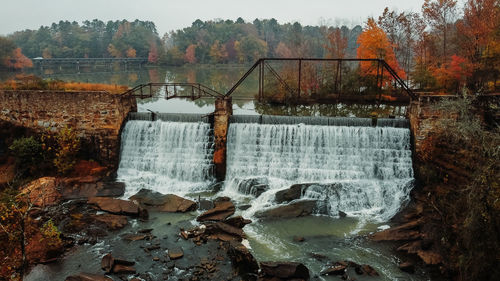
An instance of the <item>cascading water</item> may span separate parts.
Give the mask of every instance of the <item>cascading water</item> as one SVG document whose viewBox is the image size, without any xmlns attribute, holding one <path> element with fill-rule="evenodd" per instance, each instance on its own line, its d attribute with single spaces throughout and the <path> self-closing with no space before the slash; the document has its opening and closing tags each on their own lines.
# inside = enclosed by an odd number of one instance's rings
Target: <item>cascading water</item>
<svg viewBox="0 0 500 281">
<path fill-rule="evenodd" d="M 274 124 L 232 123 L 229 128 L 228 137 L 226 182 L 224 193 L 234 198 L 258 197 L 251 202 L 252 207 L 244 214 L 250 217 L 257 211 L 277 206 L 274 201 L 276 192 L 288 188 L 293 184 L 303 184 L 301 199 L 316 200 L 317 204 L 316 213 L 337 216 L 340 210 L 350 215 L 383 221 L 394 215 L 407 198 L 413 183 L 413 175 L 410 145 L 410 133 L 408 128 L 328 126 L 296 124 Z"/>
<path fill-rule="evenodd" d="M 142 188 L 149 189 L 163 193 L 174 193 L 180 195 L 205 190 L 214 179 L 212 169 L 213 142 L 211 140 L 210 125 L 202 122 L 175 122 L 131 120 L 126 124 L 122 133 L 122 143 L 120 164 L 117 179 L 126 183 L 126 197 L 134 194 Z"/>
</svg>

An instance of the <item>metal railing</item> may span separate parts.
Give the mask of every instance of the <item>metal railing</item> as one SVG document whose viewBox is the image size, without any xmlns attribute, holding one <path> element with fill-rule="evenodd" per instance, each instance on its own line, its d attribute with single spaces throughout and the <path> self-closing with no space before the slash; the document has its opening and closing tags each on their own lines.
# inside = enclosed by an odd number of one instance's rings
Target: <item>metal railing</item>
<svg viewBox="0 0 500 281">
<path fill-rule="evenodd" d="M 122 95 L 132 95 L 138 98 L 150 98 L 154 96 L 161 88 L 165 88 L 165 94 L 164 98 L 168 100 L 172 98 L 189 98 L 193 100 L 204 97 L 215 98 L 220 97 L 224 97 L 224 95 L 210 88 L 199 83 L 148 83 L 146 84 L 141 84 L 123 93 Z"/>
</svg>

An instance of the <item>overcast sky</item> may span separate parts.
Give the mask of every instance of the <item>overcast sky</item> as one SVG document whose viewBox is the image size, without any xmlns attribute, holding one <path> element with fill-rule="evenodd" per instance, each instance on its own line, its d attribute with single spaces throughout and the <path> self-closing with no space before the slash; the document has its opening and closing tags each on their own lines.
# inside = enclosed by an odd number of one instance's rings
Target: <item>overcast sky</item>
<svg viewBox="0 0 500 281">
<path fill-rule="evenodd" d="M 256 18 L 275 18 L 281 23 L 297 21 L 304 25 L 316 25 L 320 23 L 328 23 L 333 25 L 344 24 L 350 25 L 362 23 L 370 16 L 378 17 L 386 6 L 401 11 L 415 11 L 420 12 L 423 0 L 141 0 L 2 0 L 0 7 L 0 35 L 6 35 L 18 30 L 29 29 L 37 29 L 42 25 L 49 25 L 60 20 L 79 21 L 95 19 L 107 20 L 136 19 L 153 21 L 156 25 L 160 35 L 172 30 L 190 26 L 192 22 L 198 18 L 202 20 L 209 20 L 218 18 L 234 20 L 240 16 L 247 21 L 252 21 Z"/>
</svg>

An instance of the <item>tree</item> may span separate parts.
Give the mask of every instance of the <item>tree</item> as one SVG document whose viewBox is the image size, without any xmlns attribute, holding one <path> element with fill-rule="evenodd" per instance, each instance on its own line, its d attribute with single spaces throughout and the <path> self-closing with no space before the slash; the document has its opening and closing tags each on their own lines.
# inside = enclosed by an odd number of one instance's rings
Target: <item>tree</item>
<svg viewBox="0 0 500 281">
<path fill-rule="evenodd" d="M 4 37 L 1 37 L 0 35 L 0 66 L 6 66 L 6 61 L 9 56 L 10 58 L 10 56 L 15 49 L 16 47 L 14 43 L 10 40 Z"/>
<path fill-rule="evenodd" d="M 292 57 L 292 51 L 287 47 L 285 43 L 281 42 L 277 45 L 277 46 L 275 50 L 275 55 L 278 57 L 283 58 L 287 58 Z"/>
<path fill-rule="evenodd" d="M 118 58 L 122 57 L 122 55 L 120 51 L 112 44 L 109 44 L 107 50 L 109 54 L 113 57 Z"/>
<path fill-rule="evenodd" d="M 190 44 L 186 50 L 185 55 L 185 59 L 188 63 L 192 64 L 196 63 L 196 45 L 192 44 Z"/>
<path fill-rule="evenodd" d="M 472 75 L 473 66 L 466 58 L 455 55 L 453 55 L 450 62 L 445 64 L 438 68 L 434 69 L 433 73 L 436 78 L 438 85 L 447 90 L 455 91 L 458 93 L 461 88 L 465 86 L 466 79 Z"/>
<path fill-rule="evenodd" d="M 324 46 L 327 52 L 327 58 L 340 58 L 340 59 L 345 57 L 346 50 L 348 46 L 348 42 L 347 38 L 343 36 L 340 29 L 336 28 L 327 33 L 327 42 Z"/>
<path fill-rule="evenodd" d="M 394 52 L 386 34 L 380 27 L 378 27 L 373 18 L 369 18 L 363 31 L 358 38 L 358 42 L 359 46 L 357 52 L 358 59 L 384 59 L 403 80 L 406 77 L 404 72 L 400 67 L 395 57 Z M 377 62 L 364 61 L 360 63 L 362 75 L 377 75 Z"/>
<path fill-rule="evenodd" d="M 226 61 L 228 57 L 228 54 L 225 48 L 225 45 L 223 44 L 221 45 L 219 41 L 220 40 L 216 40 L 210 49 L 210 53 L 209 53 L 214 63 L 222 63 Z"/>
<path fill-rule="evenodd" d="M 127 59 L 128 58 L 135 58 L 136 56 L 136 50 L 134 49 L 135 48 L 129 47 L 126 52 Z"/>
<path fill-rule="evenodd" d="M 148 62 L 153 63 L 157 63 L 158 61 L 159 56 L 158 55 L 158 49 L 156 43 L 153 41 L 151 41 L 148 55 Z"/>
<path fill-rule="evenodd" d="M 456 5 L 457 1 L 453 0 L 424 0 L 424 3 L 422 7 L 422 13 L 425 19 L 430 26 L 436 29 L 442 33 L 442 55 L 441 53 L 442 62 L 446 62 L 447 58 L 447 46 L 449 38 L 449 24 L 453 22 L 456 16 Z"/>
<path fill-rule="evenodd" d="M 6 62 L 6 66 L 11 68 L 18 69 L 34 67 L 32 61 L 23 54 L 22 53 L 20 48 L 15 48 L 11 55 L 7 57 Z"/>
</svg>

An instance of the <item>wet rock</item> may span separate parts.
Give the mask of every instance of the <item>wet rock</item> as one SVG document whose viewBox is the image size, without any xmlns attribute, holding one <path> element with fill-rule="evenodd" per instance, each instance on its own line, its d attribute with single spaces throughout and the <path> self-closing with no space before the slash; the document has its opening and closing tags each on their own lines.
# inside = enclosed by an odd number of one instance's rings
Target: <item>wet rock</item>
<svg viewBox="0 0 500 281">
<path fill-rule="evenodd" d="M 305 240 L 305 238 L 301 236 L 294 236 L 293 239 L 294 242 L 304 242 Z"/>
<path fill-rule="evenodd" d="M 36 232 L 27 242 L 26 249 L 26 253 L 27 259 L 30 263 L 34 264 L 39 263 L 47 263 L 55 261 L 61 256 L 64 251 L 64 245 L 62 242 L 48 243 L 46 239 L 41 232 Z"/>
<path fill-rule="evenodd" d="M 346 272 L 347 268 L 347 264 L 338 262 L 336 262 L 331 266 L 325 269 L 320 272 L 320 275 L 344 275 Z"/>
<path fill-rule="evenodd" d="M 99 178 L 91 177 L 82 177 L 78 178 L 68 178 L 62 179 L 61 184 L 61 192 L 64 199 L 81 199 L 93 197 L 118 197 L 123 195 L 125 188 L 125 184 L 121 182 L 98 182 Z"/>
<path fill-rule="evenodd" d="M 96 205 L 99 209 L 110 213 L 117 214 L 132 215 L 139 216 L 141 212 L 141 208 L 134 202 L 125 200 L 105 197 L 91 197 L 88 201 L 89 205 L 90 204 Z"/>
<path fill-rule="evenodd" d="M 102 275 L 93 274 L 85 273 L 79 273 L 78 275 L 74 275 L 66 277 L 65 281 L 112 281 L 114 280 L 110 278 Z"/>
<path fill-rule="evenodd" d="M 261 262 L 260 267 L 264 276 L 269 277 L 275 277 L 285 279 L 303 279 L 308 280 L 310 276 L 309 275 L 309 270 L 302 263 L 292 262 Z"/>
<path fill-rule="evenodd" d="M 311 184 L 294 184 L 289 188 L 284 190 L 278 191 L 275 195 L 275 202 L 279 204 L 284 203 L 286 203 L 295 200 L 300 199 L 303 194 L 306 191 L 307 187 Z"/>
<path fill-rule="evenodd" d="M 230 258 L 234 269 L 237 274 L 241 276 L 251 274 L 256 274 L 259 268 L 258 264 L 254 257 L 250 252 L 244 245 L 239 242 L 235 241 L 230 241 L 228 249 L 228 254 Z"/>
<path fill-rule="evenodd" d="M 415 271 L 415 267 L 413 263 L 409 262 L 404 262 L 399 264 L 399 267 L 402 271 L 410 273 L 414 273 Z"/>
<path fill-rule="evenodd" d="M 138 193 L 130 197 L 130 199 L 136 201 L 140 204 L 145 207 L 156 211 L 171 212 L 186 212 L 196 210 L 196 202 L 183 198 L 173 194 L 167 194 L 165 195 L 160 193 L 145 189 L 141 189 Z"/>
<path fill-rule="evenodd" d="M 200 199 L 198 202 L 198 209 L 201 210 L 208 210 L 214 208 L 215 206 L 213 201 L 205 199 Z"/>
<path fill-rule="evenodd" d="M 402 241 L 415 240 L 421 238 L 421 234 L 419 230 L 421 225 L 423 224 L 423 220 L 420 219 L 418 220 L 411 221 L 402 225 L 384 230 L 376 233 L 371 236 L 374 241 Z"/>
<path fill-rule="evenodd" d="M 244 194 L 249 195 L 253 195 L 254 197 L 258 197 L 263 193 L 268 190 L 269 190 L 268 179 L 266 178 L 252 178 L 250 179 L 245 179 L 239 182 L 238 187 L 238 191 Z"/>
<path fill-rule="evenodd" d="M 114 259 L 111 254 L 112 253 L 108 253 L 102 258 L 101 263 L 101 269 L 105 271 L 106 273 L 110 273 L 112 271 L 114 264 Z"/>
<path fill-rule="evenodd" d="M 362 274 L 366 274 L 366 275 L 374 277 L 375 276 L 379 276 L 378 272 L 372 267 L 370 265 L 366 265 L 367 264 L 363 265 L 359 266 L 361 267 L 356 267 L 356 273 L 362 275 Z M 358 270 L 359 269 L 361 270 Z"/>
<path fill-rule="evenodd" d="M 312 253 L 312 252 L 308 254 L 310 257 L 316 260 L 321 261 L 325 261 L 330 259 L 325 255 L 320 254 L 316 253 Z"/>
<path fill-rule="evenodd" d="M 222 222 L 218 222 L 214 223 L 207 224 L 204 233 L 208 237 L 206 238 L 211 239 L 225 241 L 231 241 L 233 240 L 242 241 L 242 239 L 246 238 L 244 231 L 240 228 L 235 227 Z"/>
<path fill-rule="evenodd" d="M 271 209 L 256 213 L 256 217 L 261 218 L 273 219 L 278 218 L 293 218 L 306 216 L 311 215 L 314 211 L 316 207 L 316 201 L 312 200 L 304 200 L 293 203 L 289 205 L 281 206 Z"/>
<path fill-rule="evenodd" d="M 174 260 L 182 258 L 184 255 L 184 253 L 182 249 L 180 248 L 176 248 L 178 249 L 169 249 L 168 251 L 168 255 L 170 259 L 170 260 Z"/>
<path fill-rule="evenodd" d="M 214 192 L 219 192 L 222 188 L 224 184 L 224 183 L 222 180 L 221 182 L 217 182 L 210 185 L 208 189 L 213 191 Z"/>
<path fill-rule="evenodd" d="M 229 218 L 225 220 L 224 219 L 224 223 L 234 227 L 241 228 L 242 228 L 246 225 L 252 223 L 252 221 L 248 219 L 245 219 L 241 216 L 237 216 L 235 217 Z"/>
<path fill-rule="evenodd" d="M 113 273 L 120 274 L 132 273 L 136 273 L 136 269 L 134 267 L 126 265 L 119 264 L 115 264 L 113 268 Z"/>
<path fill-rule="evenodd" d="M 128 224 L 128 221 L 126 216 L 117 215 L 109 214 L 101 214 L 99 215 L 94 215 L 93 218 L 98 222 L 105 224 L 108 229 L 111 230 L 115 230 L 120 229 L 124 227 Z"/>
<path fill-rule="evenodd" d="M 345 212 L 341 211 L 339 211 L 338 214 L 340 218 L 345 218 L 347 215 Z"/>
<path fill-rule="evenodd" d="M 215 203 L 215 207 L 211 209 L 206 211 L 197 217 L 197 221 L 220 221 L 224 220 L 229 217 L 235 213 L 235 207 L 233 203 L 231 202 L 232 201 L 220 199 L 213 203 Z"/>
<path fill-rule="evenodd" d="M 240 205 L 236 207 L 240 210 L 246 210 L 250 208 L 252 206 L 249 204 L 243 204 L 245 205 Z"/>
<path fill-rule="evenodd" d="M 423 260 L 425 264 L 430 265 L 436 265 L 442 263 L 442 257 L 439 253 L 429 250 L 419 250 L 417 253 L 418 256 Z"/>
<path fill-rule="evenodd" d="M 44 207 L 57 204 L 62 198 L 57 185 L 56 178 L 52 177 L 43 177 L 29 183 L 23 187 L 21 193 L 26 195 L 30 202 L 35 206 L 40 207 Z"/>
<path fill-rule="evenodd" d="M 149 234 L 127 234 L 123 236 L 123 239 L 130 241 L 150 240 L 152 239 L 152 236 Z"/>
</svg>

